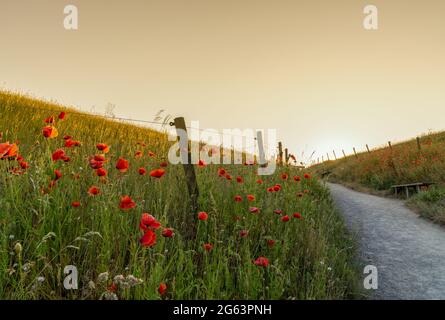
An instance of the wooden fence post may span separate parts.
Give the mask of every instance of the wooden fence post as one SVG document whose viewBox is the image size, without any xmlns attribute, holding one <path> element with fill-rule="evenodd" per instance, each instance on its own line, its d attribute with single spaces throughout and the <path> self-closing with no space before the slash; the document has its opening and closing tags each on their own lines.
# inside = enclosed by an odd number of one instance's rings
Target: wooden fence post
<svg viewBox="0 0 445 320">
<path fill-rule="evenodd" d="M 282 165 L 283 165 L 283 156 L 282 143 L 280 142 L 278 143 L 279 155 L 279 164 Z"/>
<path fill-rule="evenodd" d="M 288 164 L 289 157 L 288 156 L 288 148 L 285 148 L 285 157 L 284 155 L 285 162 L 286 167 Z"/>
<path fill-rule="evenodd" d="M 336 161 L 337 159 L 336 154 L 334 149 L 333 152 L 333 154 Z"/>
<path fill-rule="evenodd" d="M 420 139 L 418 136 L 416 139 L 417 143 L 417 147 L 420 152 L 421 149 L 421 144 Z"/>
<path fill-rule="evenodd" d="M 366 144 L 366 147 L 369 154 L 370 152 L 370 150 L 368 144 Z"/>
<path fill-rule="evenodd" d="M 196 214 L 198 209 L 198 203 L 199 191 L 194 167 L 191 161 L 191 156 L 185 121 L 183 117 L 175 118 L 173 123 L 176 129 L 177 134 L 179 142 L 180 150 L 181 160 L 185 174 L 187 186 L 190 198 L 190 204 L 191 210 L 193 214 L 192 218 L 194 218 L 194 214 Z M 193 219 L 190 219 L 191 225 L 195 224 Z"/>
<path fill-rule="evenodd" d="M 391 151 L 392 151 L 392 146 L 391 141 L 388 141 L 388 144 Z"/>
<path fill-rule="evenodd" d="M 353 147 L 353 149 L 356 159 L 358 159 L 358 157 L 355 147 Z"/>
<path fill-rule="evenodd" d="M 329 154 L 327 152 L 327 160 L 330 161 Z"/>
<path fill-rule="evenodd" d="M 342 152 L 345 159 L 346 157 L 346 155 L 344 149 L 342 149 Z"/>
<path fill-rule="evenodd" d="M 267 165 L 264 148 L 262 133 L 262 131 L 257 131 L 257 140 L 259 155 L 259 163 L 260 167 L 267 167 Z"/>
</svg>

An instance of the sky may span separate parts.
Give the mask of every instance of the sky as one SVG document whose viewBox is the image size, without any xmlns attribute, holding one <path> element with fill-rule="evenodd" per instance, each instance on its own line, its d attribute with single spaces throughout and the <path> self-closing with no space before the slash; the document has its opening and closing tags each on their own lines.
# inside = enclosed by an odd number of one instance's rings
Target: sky
<svg viewBox="0 0 445 320">
<path fill-rule="evenodd" d="M 109 103 L 115 104 L 115 115 L 151 121 L 160 109 L 173 116 L 184 116 L 187 122 L 199 120 L 201 128 L 228 129 L 232 128 L 277 129 L 278 138 L 298 159 L 315 151 L 314 160 L 334 151 L 340 156 L 342 148 L 350 155 L 354 146 L 359 150 L 402 140 L 427 132 L 445 129 L 444 115 L 445 87 L 445 0 L 370 0 L 154 0 L 0 0 L 0 88 L 13 90 L 76 107 L 82 110 L 102 113 Z M 378 8 L 378 30 L 367 30 L 363 27 L 364 7 L 370 3 Z M 64 29 L 64 7 L 71 4 L 78 8 L 79 27 L 76 31 Z"/>
</svg>

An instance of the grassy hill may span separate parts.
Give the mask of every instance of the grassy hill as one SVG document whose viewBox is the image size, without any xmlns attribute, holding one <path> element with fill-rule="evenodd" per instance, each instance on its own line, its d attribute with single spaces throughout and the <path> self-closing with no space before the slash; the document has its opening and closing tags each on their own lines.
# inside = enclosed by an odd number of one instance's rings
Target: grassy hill
<svg viewBox="0 0 445 320">
<path fill-rule="evenodd" d="M 4 299 L 297 299 L 339 299 L 355 297 L 358 272 L 353 264 L 353 242 L 346 232 L 343 222 L 335 210 L 328 192 L 318 181 L 291 167 L 280 168 L 274 175 L 261 177 L 255 174 L 256 166 L 232 165 L 218 165 L 196 166 L 200 194 L 198 211 L 207 213 L 208 219 L 204 220 L 205 214 L 190 211 L 182 166 L 164 163 L 171 143 L 163 133 L 82 113 L 73 109 L 6 92 L 0 92 L 0 268 L 0 297 Z M 76 266 L 79 272 L 79 290 L 66 290 L 63 285 L 65 267 L 69 265 Z M 267 188 L 278 184 L 277 191 L 271 192 Z M 159 169 L 165 170 L 164 176 L 158 177 Z M 234 201 L 239 195 L 242 201 Z"/>
<path fill-rule="evenodd" d="M 436 186 L 413 197 L 407 203 L 422 215 L 438 223 L 445 224 L 445 132 L 423 135 L 420 139 L 420 150 L 416 139 L 396 144 L 392 146 L 373 150 L 370 153 L 366 152 L 333 161 L 329 161 L 312 167 L 312 171 L 319 174 L 330 172 L 329 181 L 338 182 L 352 187 L 385 194 L 389 194 L 389 188 L 393 185 L 420 182 L 434 182 Z"/>
</svg>

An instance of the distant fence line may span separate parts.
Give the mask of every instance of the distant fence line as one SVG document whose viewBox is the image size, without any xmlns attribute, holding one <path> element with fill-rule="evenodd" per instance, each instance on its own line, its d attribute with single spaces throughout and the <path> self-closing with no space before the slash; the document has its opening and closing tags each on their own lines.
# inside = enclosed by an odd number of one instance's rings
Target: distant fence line
<svg viewBox="0 0 445 320">
<path fill-rule="evenodd" d="M 343 159 L 353 156 L 357 159 L 361 158 L 360 157 L 360 153 L 358 153 L 356 147 L 352 147 L 353 152 L 354 153 L 348 156 L 348 154 L 347 156 L 344 149 L 342 149 Z M 416 137 L 416 142 L 417 150 L 420 152 L 422 150 L 421 139 L 420 137 Z M 315 160 L 311 163 L 314 164 L 320 164 L 325 162 L 325 159 L 323 155 L 321 158 L 321 163 L 320 161 L 320 157 L 317 158 L 316 163 Z M 370 149 L 369 145 L 365 143 L 366 151 L 363 152 L 366 152 L 370 154 L 373 152 L 378 151 Z M 391 142 L 392 141 L 388 141 L 388 146 L 391 151 L 393 151 L 393 146 Z M 339 160 L 338 159 L 334 149 L 332 152 L 335 160 Z M 326 153 L 326 161 L 330 161 L 329 153 Z M 382 149 L 378 149 L 379 151 Z"/>
</svg>

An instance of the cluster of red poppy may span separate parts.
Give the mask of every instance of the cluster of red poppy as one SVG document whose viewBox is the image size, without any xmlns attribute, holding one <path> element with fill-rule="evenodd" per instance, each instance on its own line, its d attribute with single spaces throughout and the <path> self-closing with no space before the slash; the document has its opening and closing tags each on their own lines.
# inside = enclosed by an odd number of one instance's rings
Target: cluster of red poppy
<svg viewBox="0 0 445 320">
<path fill-rule="evenodd" d="M 157 230 L 161 227 L 161 223 L 154 217 L 148 213 L 143 213 L 140 222 L 139 226 L 140 230 L 144 232 L 143 236 L 140 238 L 140 242 L 143 247 L 151 247 L 155 245 L 157 237 L 155 230 Z M 161 235 L 166 238 L 171 238 L 175 235 L 173 229 L 169 228 L 163 228 Z"/>
<path fill-rule="evenodd" d="M 25 161 L 23 157 L 18 153 L 19 148 L 18 147 L 18 142 L 10 144 L 9 142 L 4 142 L 6 143 L 0 143 L 0 160 L 15 160 L 18 162 L 19 166 L 10 168 L 11 173 L 16 174 L 23 174 L 25 170 L 29 168 L 29 163 Z"/>
<path fill-rule="evenodd" d="M 99 143 L 95 146 L 100 153 L 90 157 L 88 161 L 91 169 L 95 170 L 95 175 L 103 179 L 108 175 L 108 171 L 104 167 L 105 163 L 109 161 L 104 156 L 110 151 L 110 147 L 104 143 Z M 58 137 L 58 131 L 55 125 L 55 116 L 50 116 L 43 121 L 47 124 L 42 130 L 43 135 L 45 138 L 52 139 Z M 16 156 L 17 152 L 17 147 L 15 144 L 11 145 L 7 144 L 0 144 L 0 152 L 1 158 Z M 54 162 L 59 161 L 70 162 L 70 158 L 63 149 L 59 148 L 52 155 L 52 159 Z M 72 136 L 66 135 L 62 138 L 65 140 L 64 147 L 66 148 L 81 147 L 81 142 L 77 140 L 74 140 Z M 129 161 L 121 157 L 117 161 L 115 167 L 119 172 L 123 173 L 127 172 L 129 168 Z M 152 170 L 149 176 L 156 178 L 160 178 L 167 172 L 161 167 L 166 167 L 167 163 L 165 161 L 160 164 L 161 168 Z M 128 196 L 123 196 L 120 206 L 123 209 L 130 209 L 133 203 Z M 92 185 L 88 190 L 88 195 L 95 196 L 100 194 L 100 189 L 96 186 Z M 140 167 L 137 172 L 143 176 L 148 171 L 144 168 Z M 59 120 L 64 120 L 66 116 L 66 112 L 61 112 L 58 117 Z M 139 150 L 135 154 L 135 158 L 140 158 L 143 156 L 143 152 Z M 52 180 L 49 189 L 53 187 L 58 179 L 60 179 L 61 175 L 60 173 L 60 177 Z M 19 163 L 24 170 L 30 166 L 25 162 Z M 76 201 L 72 203 L 73 207 L 80 207 L 80 202 Z M 153 152 L 149 151 L 147 156 L 152 157 L 156 156 Z M 145 144 L 138 142 L 139 145 L 145 146 Z"/>
<path fill-rule="evenodd" d="M 283 214 L 283 210 L 277 209 L 273 212 L 280 216 L 280 220 L 283 222 L 289 222 L 291 216 Z M 265 267 L 267 267 L 269 263 L 268 259 L 264 257 L 260 257 L 254 261 L 255 265 Z M 218 176 L 226 179 L 231 180 L 232 178 L 225 169 L 219 167 L 218 172 Z M 273 186 L 266 188 L 267 192 L 279 192 L 283 188 L 281 184 L 278 183 Z M 246 238 L 250 232 L 248 230 L 243 230 L 239 231 L 240 238 Z M 251 213 L 258 214 L 261 210 L 257 207 L 249 207 L 249 212 Z M 207 215 L 204 211 L 198 214 L 198 219 L 203 220 L 207 220 Z M 241 195 L 234 196 L 234 201 L 239 203 L 243 201 L 243 196 Z M 275 245 L 275 240 L 269 238 L 267 241 L 268 246 L 271 248 Z M 286 173 L 282 173 L 280 176 L 282 180 L 286 181 L 289 179 L 289 175 Z M 293 218 L 298 219 L 302 219 L 302 214 L 297 212 L 292 215 Z M 250 194 L 246 196 L 247 200 L 251 201 L 255 201 L 255 196 Z M 236 179 L 237 183 L 242 183 L 244 180 L 240 175 Z M 302 181 L 300 176 L 294 176 L 294 181 L 298 182 Z M 311 179 L 310 175 L 306 173 L 302 176 L 306 179 Z M 305 193 L 309 193 L 309 190 L 304 190 L 304 193 L 296 193 L 300 197 Z M 258 179 L 256 184 L 262 184 L 264 180 Z M 237 221 L 242 218 L 238 216 L 234 218 Z"/>
<path fill-rule="evenodd" d="M 147 248 L 155 246 L 159 234 L 165 238 L 172 238 L 175 234 L 173 228 L 162 227 L 160 222 L 152 215 L 148 213 L 142 213 L 139 224 L 139 228 L 142 235 L 139 239 L 140 245 Z M 105 143 L 99 143 L 95 145 L 99 153 L 89 157 L 88 162 L 90 168 L 94 170 L 96 176 L 100 178 L 100 181 L 106 182 L 108 174 L 106 164 L 110 161 L 106 156 L 110 151 L 110 147 Z M 0 159 L 16 158 L 21 160 L 20 165 L 25 170 L 29 166 L 18 154 L 18 148 L 16 144 L 11 144 L 7 143 L 0 143 Z M 55 126 L 56 118 L 52 116 L 44 120 L 47 125 L 42 130 L 43 136 L 48 139 L 52 139 L 58 137 L 59 133 Z M 120 210 L 130 210 L 137 207 L 136 202 L 128 195 L 124 195 L 120 198 L 119 205 Z M 71 160 L 64 149 L 60 148 L 53 152 L 51 157 L 54 162 L 60 161 L 67 162 Z M 115 168 L 121 173 L 126 173 L 130 168 L 130 162 L 123 157 L 119 157 L 115 164 Z M 159 164 L 159 168 L 151 170 L 149 174 L 151 177 L 161 179 L 166 173 L 165 167 L 169 165 L 164 161 Z M 284 214 L 282 209 L 277 209 L 273 212 L 280 217 L 281 222 L 288 222 L 292 216 L 296 219 L 302 219 L 301 213 L 295 213 L 291 215 Z M 240 184 L 244 184 L 244 178 L 237 175 L 235 179 L 223 168 L 218 168 L 218 176 L 230 180 L 234 180 Z M 64 148 L 82 147 L 82 143 L 71 136 L 64 136 Z M 256 201 L 255 194 L 244 194 L 234 196 L 234 202 L 241 202 L 245 199 L 250 202 Z M 262 267 L 268 267 L 269 261 L 266 257 L 260 256 L 252 262 L 257 266 Z M 54 187 L 57 181 L 62 178 L 62 173 L 58 170 L 54 170 L 54 177 L 51 181 L 50 188 Z M 94 185 L 88 188 L 88 194 L 92 196 L 98 196 L 102 191 Z M 283 187 L 278 183 L 274 185 L 266 188 L 267 192 L 279 192 Z M 207 212 L 202 211 L 197 214 L 198 221 L 208 221 L 209 215 Z M 207 242 L 202 244 L 202 249 L 210 253 L 214 248 L 214 244 Z M 164 295 L 168 289 L 166 283 L 161 283 L 158 289 L 159 295 Z M 262 210 L 258 207 L 253 206 L 248 208 L 249 213 L 259 214 Z M 239 238 L 247 238 L 249 235 L 249 230 L 239 230 Z M 285 186 L 289 177 L 289 173 L 283 173 L 280 175 L 282 182 Z M 145 176 L 147 172 L 146 168 L 140 166 L 137 170 L 140 176 Z M 266 239 L 268 248 L 273 248 L 275 245 L 275 240 L 271 239 Z M 142 158 L 144 154 L 140 149 L 133 154 L 136 159 Z M 82 206 L 80 201 L 74 201 L 70 205 L 75 208 Z M 208 166 L 203 160 L 199 160 L 198 167 Z M 59 121 L 65 119 L 66 113 L 61 113 L 58 117 Z M 157 156 L 153 152 L 149 151 L 148 156 L 153 158 Z M 301 182 L 301 177 L 293 176 L 294 181 Z M 263 180 L 259 179 L 255 182 L 260 185 L 263 184 Z M 311 179 L 310 174 L 304 174 L 305 179 Z M 72 148 L 70 155 L 75 153 Z M 245 163 L 245 165 L 250 165 L 254 163 Z M 142 142 L 137 144 L 145 146 Z M 243 219 L 240 217 L 235 217 L 235 219 Z M 305 193 L 310 192 L 305 189 Z"/>
</svg>

